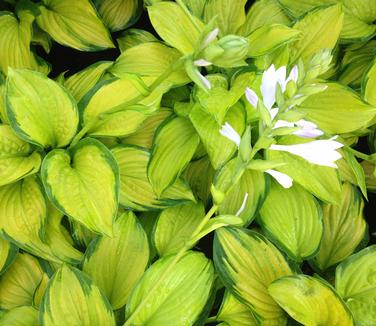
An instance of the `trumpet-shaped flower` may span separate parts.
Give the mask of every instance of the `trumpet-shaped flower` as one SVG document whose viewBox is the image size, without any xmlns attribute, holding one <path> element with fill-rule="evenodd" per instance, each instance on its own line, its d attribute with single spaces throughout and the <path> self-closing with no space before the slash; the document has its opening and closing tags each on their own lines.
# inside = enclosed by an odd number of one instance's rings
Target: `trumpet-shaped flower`
<svg viewBox="0 0 376 326">
<path fill-rule="evenodd" d="M 285 127 L 290 128 L 295 127 L 299 127 L 300 129 L 293 132 L 291 133 L 293 134 L 303 138 L 314 138 L 323 135 L 324 133 L 322 130 L 318 129 L 316 124 L 312 122 L 302 119 L 296 122 L 290 122 L 283 120 L 278 120 L 274 125 L 273 129 L 275 129 Z"/>
<path fill-rule="evenodd" d="M 291 187 L 293 183 L 293 179 L 286 174 L 280 172 L 275 170 L 269 169 L 265 171 L 265 172 L 272 176 L 275 180 L 285 188 L 289 188 Z"/>
<path fill-rule="evenodd" d="M 270 146 L 270 150 L 275 150 L 288 152 L 294 155 L 300 156 L 311 163 L 318 165 L 330 167 L 337 168 L 335 162 L 342 157 L 340 153 L 335 150 L 344 146 L 343 144 L 334 140 L 337 137 L 332 137 L 331 139 L 323 140 L 316 140 L 309 142 L 300 144 L 288 145 L 278 145 L 274 144 Z"/>
<path fill-rule="evenodd" d="M 226 122 L 219 131 L 221 135 L 227 138 L 231 141 L 235 143 L 237 146 L 238 147 L 240 146 L 241 138 L 239 134 L 233 128 L 228 122 Z"/>
</svg>

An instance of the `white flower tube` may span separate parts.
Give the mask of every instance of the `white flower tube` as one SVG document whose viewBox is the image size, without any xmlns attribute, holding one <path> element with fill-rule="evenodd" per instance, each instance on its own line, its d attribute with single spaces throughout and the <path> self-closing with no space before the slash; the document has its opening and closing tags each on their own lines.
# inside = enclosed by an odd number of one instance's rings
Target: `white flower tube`
<svg viewBox="0 0 376 326">
<path fill-rule="evenodd" d="M 291 187 L 293 183 L 293 179 L 286 174 L 280 172 L 275 170 L 269 169 L 270 170 L 266 170 L 265 172 L 272 176 L 275 180 L 285 188 L 289 188 Z"/>
<path fill-rule="evenodd" d="M 335 162 L 343 156 L 335 150 L 345 146 L 341 143 L 335 141 L 336 137 L 325 140 L 317 140 L 305 143 L 300 144 L 288 145 L 276 145 L 274 144 L 270 146 L 270 150 L 284 151 L 301 157 L 313 164 L 330 167 L 337 168 Z"/>
<path fill-rule="evenodd" d="M 226 122 L 219 131 L 221 135 L 225 137 L 236 144 L 238 148 L 240 145 L 241 139 L 240 135 L 236 132 L 228 122 Z"/>
</svg>

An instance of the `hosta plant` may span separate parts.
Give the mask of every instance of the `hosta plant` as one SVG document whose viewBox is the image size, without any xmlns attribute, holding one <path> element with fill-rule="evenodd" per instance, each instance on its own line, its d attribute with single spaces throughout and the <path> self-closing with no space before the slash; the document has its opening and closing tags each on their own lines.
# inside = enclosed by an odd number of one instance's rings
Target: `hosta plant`
<svg viewBox="0 0 376 326">
<path fill-rule="evenodd" d="M 7 0 L 0 3 L 0 133 L 0 325 L 178 325 L 283 326 L 287 325 L 368 326 L 376 325 L 374 222 L 363 214 L 364 207 L 372 207 L 376 185 L 375 125 L 376 121 L 376 4 L 374 0 L 316 0 L 312 1 L 268 0 L 178 0 L 174 1 L 106 0 Z M 78 71 L 64 71 L 49 63 L 51 50 L 70 48 L 73 54 L 113 49 Z M 152 28 L 142 28 L 149 18 Z M 62 55 L 59 60 L 69 63 Z"/>
</svg>

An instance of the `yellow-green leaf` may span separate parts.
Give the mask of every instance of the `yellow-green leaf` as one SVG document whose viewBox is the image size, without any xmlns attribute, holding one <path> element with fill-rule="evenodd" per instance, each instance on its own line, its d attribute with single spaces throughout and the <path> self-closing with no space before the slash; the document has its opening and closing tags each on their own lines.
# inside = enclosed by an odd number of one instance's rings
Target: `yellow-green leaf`
<svg viewBox="0 0 376 326">
<path fill-rule="evenodd" d="M 59 325 L 78 325 L 82 326 L 103 325 L 116 326 L 114 315 L 110 305 L 105 296 L 101 293 L 99 289 L 86 275 L 77 269 L 64 264 L 54 275 L 50 281 L 42 302 L 40 313 L 40 325 L 46 326 Z"/>
<path fill-rule="evenodd" d="M 42 279 L 43 275 L 42 269 L 37 259 L 30 255 L 25 253 L 19 253 L 13 263 L 0 280 L 0 308 L 6 310 L 26 305 L 32 305 L 33 301 L 33 296 L 35 291 Z"/>
<path fill-rule="evenodd" d="M 296 275 L 292 276 L 283 277 L 273 282 L 269 287 L 269 293 L 289 315 L 303 325 L 347 326 L 354 326 L 353 320 L 350 312 L 346 306 L 331 286 L 318 279 L 305 275 Z"/>
<path fill-rule="evenodd" d="M 0 237 L 0 275 L 4 273 L 9 267 L 13 262 L 18 252 L 18 248 L 15 245 L 8 241 Z"/>
<path fill-rule="evenodd" d="M 362 91 L 364 100 L 370 104 L 374 106 L 376 106 L 376 61 L 375 59 L 372 63 L 372 64 L 366 74 L 365 74 L 362 86 Z M 369 65 L 369 60 L 368 63 Z"/>
<path fill-rule="evenodd" d="M 0 324 L 10 326 L 38 326 L 38 317 L 39 315 L 38 310 L 31 306 L 21 306 L 23 307 L 18 307 L 10 310 L 4 313 L 5 314 L 0 317 Z"/>
<path fill-rule="evenodd" d="M 259 324 L 285 326 L 288 318 L 282 310 L 269 294 L 267 290 L 269 284 L 280 277 L 292 274 L 291 269 L 281 253 L 263 236 L 253 231 L 239 228 L 225 227 L 216 231 L 216 235 L 214 241 L 214 263 L 219 274 L 227 289 L 239 300 L 252 310 Z"/>
<path fill-rule="evenodd" d="M 63 45 L 68 46 L 83 51 L 96 51 L 114 47 L 109 33 L 97 14 L 96 10 L 92 5 L 89 0 L 82 0 L 78 1 L 74 0 L 43 0 L 41 5 L 39 5 L 40 14 L 36 19 L 38 25 L 50 35 L 54 40 Z"/>
<path fill-rule="evenodd" d="M 188 241 L 190 241 L 196 229 L 202 221 L 205 215 L 205 210 L 203 204 L 199 202 L 200 203 L 190 203 L 169 208 L 166 209 L 161 212 L 156 223 L 154 231 L 154 243 L 159 256 L 166 256 L 171 254 L 175 254 L 186 245 Z"/>
<path fill-rule="evenodd" d="M 180 117 L 172 117 L 162 124 L 157 131 L 154 138 L 152 150 L 148 166 L 148 177 L 158 197 L 162 194 L 165 189 L 174 183 L 192 158 L 199 144 L 200 139 L 191 123 L 188 119 Z"/>
<path fill-rule="evenodd" d="M 126 307 L 126 320 L 131 316 L 133 319 L 132 325 L 147 325 L 151 326 L 170 325 L 182 326 L 189 325 L 193 325 L 204 307 L 209 297 L 214 279 L 214 269 L 211 262 L 201 253 L 187 252 L 182 259 L 177 262 L 162 281 L 160 281 L 161 275 L 165 274 L 175 256 L 170 256 L 157 260 L 144 274 L 133 291 Z M 158 286 L 152 294 L 145 298 L 154 286 Z M 136 309 L 137 307 L 146 300 L 141 309 Z M 133 316 L 131 315 L 137 310 L 139 311 Z"/>
<path fill-rule="evenodd" d="M 129 49 L 134 46 L 149 42 L 159 42 L 159 40 L 151 33 L 147 31 L 142 29 L 132 28 L 133 29 L 128 29 L 121 34 L 119 38 L 117 38 L 117 41 L 120 51 L 123 52 L 128 49 Z"/>
<path fill-rule="evenodd" d="M 149 261 L 149 253 L 148 240 L 144 230 L 132 212 L 128 212 L 121 215 L 114 224 L 114 233 L 112 238 L 104 236 L 98 238 L 91 243 L 86 252 L 83 267 L 83 271 L 90 276 L 94 283 L 101 289 L 108 299 L 114 310 L 119 309 L 125 305 L 131 291 L 143 273 Z"/>
<path fill-rule="evenodd" d="M 1 167 L 0 172 L 0 186 L 8 184 L 16 181 L 27 176 L 38 172 L 41 164 L 41 155 L 35 151 L 33 149 L 31 145 L 25 142 L 16 135 L 10 126 L 0 124 L 0 163 Z"/>
<path fill-rule="evenodd" d="M 364 203 L 360 194 L 355 187 L 346 182 L 343 186 L 340 205 L 335 205 L 327 204 L 323 206 L 323 217 L 324 229 L 322 242 L 318 253 L 314 259 L 314 262 L 322 271 L 338 263 L 350 255 L 357 247 L 364 237 L 366 230 L 366 223 L 363 217 L 363 211 Z"/>
<path fill-rule="evenodd" d="M 349 88 L 338 83 L 326 83 L 327 89 L 317 94 L 308 97 L 298 108 L 298 110 L 304 112 L 309 120 L 313 121 L 323 130 L 331 134 L 337 134 L 354 132 L 363 130 L 372 124 L 376 114 L 376 107 L 371 106 L 361 100 L 358 94 Z"/>
<path fill-rule="evenodd" d="M 147 176 L 147 166 L 150 156 L 149 150 L 143 148 L 132 146 L 118 146 L 111 150 L 119 166 L 120 172 L 120 196 L 119 203 L 125 207 L 140 211 L 161 209 L 169 206 L 173 206 L 188 201 L 194 201 L 194 197 L 191 191 L 184 181 L 177 179 L 175 183 L 166 189 L 160 198 L 157 197 L 153 189 Z"/>
<path fill-rule="evenodd" d="M 148 8 L 149 17 L 154 28 L 161 38 L 166 42 L 184 54 L 191 54 L 199 44 L 200 36 L 203 26 L 202 22 L 198 19 L 196 19 L 194 24 L 180 6 L 176 3 L 168 1 L 160 1 L 162 2 L 157 2 Z"/>
<path fill-rule="evenodd" d="M 9 71 L 6 88 L 6 93 L 7 115 L 10 121 L 12 127 L 20 137 L 27 141 L 46 148 L 53 147 L 64 147 L 69 143 L 75 134 L 77 129 L 79 118 L 76 103 L 72 97 L 57 83 L 40 73 L 30 70 L 18 69 Z"/>
<path fill-rule="evenodd" d="M 142 11 L 143 7 L 143 1 L 139 0 L 95 0 L 94 2 L 102 18 L 105 25 L 112 31 L 117 31 L 122 30 L 126 28 L 136 22 L 140 15 Z"/>
<path fill-rule="evenodd" d="M 357 324 L 364 326 L 373 326 L 376 322 L 376 316 L 375 312 L 376 306 L 375 302 L 376 294 L 376 281 L 375 277 L 376 255 L 376 246 L 372 245 L 349 257 L 340 264 L 336 269 L 335 286 L 338 292 L 345 302 L 351 311 Z"/>
<path fill-rule="evenodd" d="M 262 227 L 271 238 L 294 260 L 300 262 L 314 255 L 317 251 L 319 247 L 323 232 L 322 213 L 320 206 L 312 195 L 298 184 L 294 184 L 292 188 L 286 189 L 275 182 L 272 182 L 270 189 L 265 201 L 260 210 L 259 221 Z"/>
<path fill-rule="evenodd" d="M 101 234 L 112 235 L 112 225 L 117 213 L 119 186 L 119 173 L 117 163 L 109 150 L 97 140 L 86 138 L 68 151 L 59 149 L 51 151 L 44 159 L 42 166 L 42 178 L 48 196 L 52 203 L 61 211 L 65 214 L 81 223 L 91 230 Z"/>
</svg>

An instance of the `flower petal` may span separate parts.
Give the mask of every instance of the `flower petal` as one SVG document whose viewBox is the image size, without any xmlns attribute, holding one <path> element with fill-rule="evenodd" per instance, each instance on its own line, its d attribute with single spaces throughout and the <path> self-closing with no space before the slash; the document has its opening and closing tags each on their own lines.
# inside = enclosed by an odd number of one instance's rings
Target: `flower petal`
<svg viewBox="0 0 376 326">
<path fill-rule="evenodd" d="M 283 93 L 286 89 L 286 83 L 287 85 L 286 78 L 286 72 L 287 74 L 286 66 L 282 66 L 276 70 L 276 75 L 277 81 L 280 85 Z"/>
<path fill-rule="evenodd" d="M 292 80 L 296 83 L 298 79 L 299 74 L 298 71 L 298 67 L 296 64 L 292 69 L 289 75 L 289 76 L 286 81 L 286 85 L 290 80 Z"/>
<path fill-rule="evenodd" d="M 277 77 L 274 65 L 273 64 L 263 73 L 262 82 L 260 88 L 261 92 L 263 96 L 263 102 L 266 107 L 270 110 L 274 104 L 275 102 L 276 91 Z"/>
<path fill-rule="evenodd" d="M 194 61 L 194 65 L 202 67 L 208 66 L 212 65 L 212 63 L 204 59 L 199 59 Z"/>
<path fill-rule="evenodd" d="M 258 101 L 258 97 L 256 93 L 251 89 L 247 87 L 245 91 L 245 94 L 248 101 L 254 108 L 257 108 Z"/>
<path fill-rule="evenodd" d="M 279 120 L 274 124 L 273 129 L 275 129 L 285 127 L 291 128 L 294 127 L 294 123 L 283 120 Z"/>
<path fill-rule="evenodd" d="M 227 138 L 236 144 L 238 148 L 240 145 L 241 138 L 240 136 L 232 127 L 228 122 L 226 122 L 219 131 L 221 135 Z"/>
<path fill-rule="evenodd" d="M 211 42 L 215 40 L 219 33 L 219 28 L 215 28 L 214 30 L 209 33 L 206 37 L 203 42 L 203 47 L 204 47 L 208 46 Z"/>
<path fill-rule="evenodd" d="M 285 188 L 289 188 L 291 187 L 293 183 L 293 179 L 286 174 L 282 173 L 278 171 L 269 169 L 269 170 L 264 171 L 269 174 L 280 184 Z"/>
</svg>

